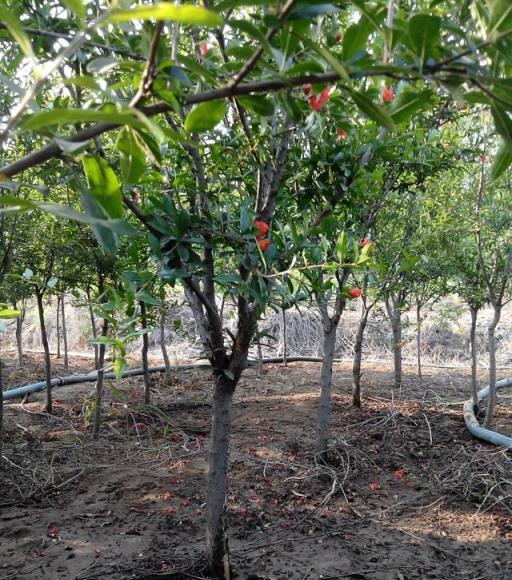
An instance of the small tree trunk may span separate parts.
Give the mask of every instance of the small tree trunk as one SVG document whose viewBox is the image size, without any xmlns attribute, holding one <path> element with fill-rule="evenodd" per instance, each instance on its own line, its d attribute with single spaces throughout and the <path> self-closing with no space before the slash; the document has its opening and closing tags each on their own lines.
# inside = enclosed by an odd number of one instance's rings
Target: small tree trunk
<svg viewBox="0 0 512 580">
<path fill-rule="evenodd" d="M 477 356 L 476 333 L 478 312 L 478 308 L 470 306 L 471 318 L 470 338 L 471 360 L 471 388 L 474 410 L 476 414 L 479 408 L 478 397 L 477 374 Z"/>
<path fill-rule="evenodd" d="M 171 367 L 169 358 L 166 346 L 165 335 L 166 310 L 163 305 L 161 310 L 160 321 L 160 346 L 164 362 L 165 368 L 165 379 L 168 384 L 171 379 Z"/>
<path fill-rule="evenodd" d="M 208 463 L 209 467 L 207 489 L 207 555 L 211 574 L 222 579 L 229 579 L 229 552 L 225 527 L 225 501 L 227 489 L 227 477 L 229 457 L 229 446 L 231 422 L 232 400 L 235 384 L 224 375 L 218 375 L 216 379 L 213 400 L 211 433 Z"/>
<path fill-rule="evenodd" d="M 287 324 L 286 309 L 284 308 L 282 309 L 283 327 L 283 360 L 284 366 L 287 366 Z"/>
<path fill-rule="evenodd" d="M 494 316 L 492 321 L 488 328 L 489 367 L 489 391 L 488 404 L 483 425 L 486 428 L 490 429 L 492 426 L 494 418 L 494 411 L 496 403 L 496 344 L 495 331 L 500 319 L 501 313 L 501 306 L 494 306 Z"/>
<path fill-rule="evenodd" d="M 417 353 L 417 367 L 418 377 L 422 382 L 423 378 L 422 376 L 421 355 L 421 324 L 422 326 L 421 317 L 421 304 L 417 303 L 416 306 L 416 331 Z"/>
<path fill-rule="evenodd" d="M 91 322 L 91 328 L 93 339 L 97 339 L 97 331 L 96 324 L 89 287 L 87 287 L 86 291 L 88 306 L 89 313 Z M 95 367 L 98 371 L 99 367 L 99 345 L 95 343 L 94 346 Z"/>
<path fill-rule="evenodd" d="M 143 332 L 142 339 L 143 344 L 141 353 L 143 373 L 144 383 L 144 400 L 146 405 L 150 404 L 151 395 L 150 390 L 150 381 L 148 360 L 149 342 L 148 332 Z M 147 331 L 148 326 L 147 323 L 147 315 L 146 304 L 142 301 L 140 301 L 141 325 L 143 330 Z"/>
<path fill-rule="evenodd" d="M 46 392 L 47 396 L 46 411 L 50 414 L 52 414 L 52 388 L 51 383 L 52 377 L 50 353 L 44 316 L 43 293 L 39 291 L 36 291 L 36 298 L 39 318 L 41 337 L 44 352 L 45 364 L 45 370 L 47 387 Z"/>
<path fill-rule="evenodd" d="M 64 352 L 64 368 L 67 372 L 69 368 L 68 347 L 68 342 L 66 321 L 65 302 L 65 295 L 63 292 L 61 300 L 62 318 L 61 316 L 62 322 L 62 333 Z"/>
<path fill-rule="evenodd" d="M 321 382 L 320 401 L 317 425 L 318 445 L 319 458 L 325 461 L 327 458 L 329 427 L 331 408 L 331 393 L 333 365 L 336 341 L 336 337 L 337 323 L 331 322 L 327 330 L 324 325 L 323 359 L 321 370 Z"/>
<path fill-rule="evenodd" d="M 61 358 L 61 354 L 60 333 L 60 322 L 61 302 L 61 295 L 57 296 L 57 301 L 56 324 L 56 333 L 57 345 L 56 349 L 57 351 L 56 358 L 59 359 Z"/>
<path fill-rule="evenodd" d="M 402 336 L 401 317 L 399 312 L 397 316 L 392 323 L 393 343 L 394 365 L 394 384 L 397 389 L 401 388 L 402 380 Z"/>
<path fill-rule="evenodd" d="M 101 425 L 101 419 L 102 401 L 104 378 L 104 368 L 106 349 L 106 344 L 102 344 L 99 345 L 97 374 L 96 387 L 95 410 L 93 429 L 93 439 L 98 437 Z M 107 319 L 104 319 L 102 325 L 101 336 L 106 337 L 108 334 L 109 323 Z"/>
<path fill-rule="evenodd" d="M 3 460 L 3 448 L 4 426 L 4 415 L 3 392 L 3 362 L 0 357 L 0 393 L 2 393 L 2 397 L 0 397 L 0 472 L 2 472 L 4 463 Z"/>
<path fill-rule="evenodd" d="M 365 308 L 360 319 L 355 338 L 354 349 L 354 353 L 352 375 L 352 405 L 356 407 L 361 407 L 361 366 L 364 334 L 366 327 L 370 310 Z"/>
<path fill-rule="evenodd" d="M 25 317 L 25 306 L 23 305 L 20 311 L 20 315 L 16 319 L 16 329 L 15 331 L 17 348 L 18 358 L 18 364 L 20 368 L 23 366 L 23 344 L 22 340 L 23 336 L 22 334 L 24 317 Z M 17 309 L 16 306 L 15 304 L 15 309 Z"/>
</svg>

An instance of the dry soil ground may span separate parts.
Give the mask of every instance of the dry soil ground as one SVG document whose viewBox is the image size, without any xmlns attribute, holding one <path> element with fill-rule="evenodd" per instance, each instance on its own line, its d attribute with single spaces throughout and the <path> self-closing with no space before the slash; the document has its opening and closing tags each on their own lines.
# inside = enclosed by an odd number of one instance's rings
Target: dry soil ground
<svg viewBox="0 0 512 580">
<path fill-rule="evenodd" d="M 327 466 L 315 462 L 314 440 L 319 364 L 294 363 L 287 366 L 268 366 L 260 377 L 255 369 L 247 371 L 237 392 L 234 415 L 228 505 L 229 534 L 235 578 L 304 580 L 350 578 L 377 580 L 424 579 L 512 579 L 512 460 L 505 452 L 473 440 L 464 429 L 460 407 L 468 392 L 468 374 L 460 370 L 428 369 L 421 384 L 409 368 L 401 392 L 392 389 L 391 368 L 386 364 L 367 366 L 364 377 L 365 395 L 361 411 L 349 407 L 350 364 L 336 364 L 333 409 L 331 464 Z M 178 374 L 170 386 L 154 380 L 153 407 L 143 408 L 140 379 L 123 380 L 107 394 L 104 426 L 99 440 L 93 441 L 83 422 L 90 416 L 93 383 L 55 388 L 55 417 L 43 414 L 44 394 L 32 395 L 28 401 L 9 404 L 6 409 L 5 468 L 1 483 L 0 516 L 0 579 L 46 579 L 50 580 L 204 578 L 204 547 L 205 481 L 211 390 L 208 374 L 197 371 Z M 43 373 L 40 358 L 32 354 L 23 370 L 9 373 L 10 385 Z M 512 410 L 510 399 L 502 396 L 498 420 L 501 430 L 511 432 Z M 72 359 L 72 370 L 90 368 L 91 360 Z"/>
</svg>

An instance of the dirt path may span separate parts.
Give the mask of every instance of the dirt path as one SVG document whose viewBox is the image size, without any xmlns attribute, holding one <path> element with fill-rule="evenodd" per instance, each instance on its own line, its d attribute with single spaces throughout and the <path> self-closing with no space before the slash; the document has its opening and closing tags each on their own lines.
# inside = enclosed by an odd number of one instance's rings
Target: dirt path
<svg viewBox="0 0 512 580">
<path fill-rule="evenodd" d="M 468 376 L 457 371 L 428 369 L 423 385 L 408 375 L 401 393 L 391 391 L 391 368 L 378 364 L 366 369 L 364 406 L 360 411 L 349 408 L 349 364 L 336 365 L 333 413 L 332 466 L 317 465 L 313 456 L 319 364 L 267 367 L 261 377 L 252 369 L 244 377 L 235 401 L 228 508 L 231 546 L 236 578 L 314 579 L 361 578 L 380 580 L 419 578 L 512 579 L 512 510 L 511 459 L 505 453 L 472 440 L 463 427 L 460 404 L 468 391 Z M 159 409 L 142 409 L 142 388 L 137 379 L 121 381 L 107 398 L 107 415 L 101 439 L 94 443 L 83 431 L 84 418 L 90 417 L 92 384 L 56 388 L 56 418 L 42 414 L 43 395 L 33 396 L 29 403 L 6 406 L 6 471 L 3 478 L 0 523 L 0 579 L 55 579 L 202 578 L 206 457 L 209 416 L 210 385 L 206 373 L 181 373 L 172 386 L 155 383 L 153 400 Z M 511 432 L 512 406 L 501 405 L 498 423 Z M 75 360 L 75 370 L 89 363 Z M 33 358 L 29 374 L 35 371 Z"/>
</svg>

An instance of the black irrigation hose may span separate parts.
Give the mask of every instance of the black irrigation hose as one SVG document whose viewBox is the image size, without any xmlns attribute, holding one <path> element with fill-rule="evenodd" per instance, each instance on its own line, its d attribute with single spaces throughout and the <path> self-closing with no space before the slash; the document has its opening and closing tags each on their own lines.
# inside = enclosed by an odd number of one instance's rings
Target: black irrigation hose
<svg viewBox="0 0 512 580">
<path fill-rule="evenodd" d="M 475 416 L 472 400 L 465 402 L 463 410 L 465 424 L 471 434 L 480 439 L 512 450 L 512 438 L 485 428 L 481 427 Z M 3 391 L 3 401 L 9 400 L 32 393 L 46 390 L 46 380 L 35 383 Z M 54 378 L 51 382 L 52 387 L 96 381 L 97 370 L 88 374 Z M 206 363 L 171 365 L 171 370 L 177 371 L 182 370 L 211 369 L 211 365 Z M 287 358 L 287 362 L 322 362 L 322 358 L 297 356 Z M 141 367 L 124 371 L 121 376 L 122 378 L 142 375 L 144 371 Z M 512 377 L 496 382 L 496 389 L 512 386 Z M 261 360 L 263 364 L 282 363 L 284 357 L 275 357 Z M 489 391 L 489 385 L 478 392 L 478 400 L 480 401 L 488 397 Z M 165 372 L 167 368 L 163 365 L 148 368 L 150 373 Z M 114 372 L 107 372 L 103 377 L 109 379 L 116 379 Z M 256 366 L 259 361 L 249 360 L 247 366 Z M 334 361 L 339 363 L 341 358 Z"/>
<path fill-rule="evenodd" d="M 5 401 L 29 394 L 45 390 L 47 385 L 46 381 L 39 382 L 3 391 L 3 400 Z M 51 384 L 52 387 L 82 383 L 87 382 L 95 382 L 97 377 L 97 371 L 92 372 L 84 375 L 74 375 L 66 377 L 59 377 L 52 379 Z M 184 364 L 171 366 L 170 369 L 178 371 L 183 370 L 206 369 L 211 369 L 211 365 L 207 363 L 201 363 L 197 364 Z M 322 362 L 322 358 L 312 357 L 297 357 L 287 357 L 287 362 Z M 137 368 L 124 371 L 120 378 L 143 375 L 143 368 Z M 282 356 L 273 358 L 263 359 L 263 364 L 279 363 L 283 362 Z M 165 372 L 167 368 L 163 365 L 148 368 L 150 373 Z M 113 372 L 104 373 L 104 378 L 109 379 L 117 379 Z M 247 366 L 254 366 L 258 364 L 258 361 L 250 360 Z"/>
</svg>

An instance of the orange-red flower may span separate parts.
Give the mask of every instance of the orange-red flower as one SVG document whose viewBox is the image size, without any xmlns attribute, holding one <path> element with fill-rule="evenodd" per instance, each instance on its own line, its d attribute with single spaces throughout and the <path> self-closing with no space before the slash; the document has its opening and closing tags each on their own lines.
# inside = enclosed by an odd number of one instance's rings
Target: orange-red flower
<svg viewBox="0 0 512 580">
<path fill-rule="evenodd" d="M 360 288 L 351 288 L 347 293 L 348 297 L 351 299 L 359 298 L 362 294 L 362 292 Z"/>
<path fill-rule="evenodd" d="M 342 140 L 346 139 L 348 135 L 346 131 L 342 128 L 338 128 L 337 131 L 337 135 L 338 139 L 342 139 Z"/>
<path fill-rule="evenodd" d="M 268 239 L 264 238 L 258 240 L 257 243 L 260 250 L 264 252 L 265 251 L 269 248 L 270 244 L 270 242 Z"/>
<path fill-rule="evenodd" d="M 303 85 L 303 91 L 305 95 L 309 95 L 311 93 L 312 87 L 311 83 L 307 83 Z"/>
<path fill-rule="evenodd" d="M 313 95 L 309 97 L 308 102 L 311 109 L 318 111 L 328 102 L 329 98 L 330 87 L 325 87 L 322 91 L 319 96 Z"/>
<path fill-rule="evenodd" d="M 359 243 L 359 248 L 361 249 L 370 244 L 371 244 L 371 241 L 365 238 L 366 239 L 362 239 Z"/>
<path fill-rule="evenodd" d="M 263 238 L 269 229 L 269 225 L 264 222 L 260 220 L 256 220 L 253 225 L 257 228 L 258 232 L 256 234 L 256 238 L 259 239 Z"/>
<path fill-rule="evenodd" d="M 200 44 L 199 45 L 199 51 L 201 55 L 201 56 L 205 57 L 209 49 L 207 43 L 202 43 Z"/>
<path fill-rule="evenodd" d="M 384 84 L 381 90 L 381 98 L 383 102 L 391 102 L 394 98 L 394 94 L 392 90 L 390 89 L 385 85 Z"/>
<path fill-rule="evenodd" d="M 341 41 L 342 37 L 341 33 L 338 33 L 335 35 L 335 39 L 337 42 Z"/>
</svg>

